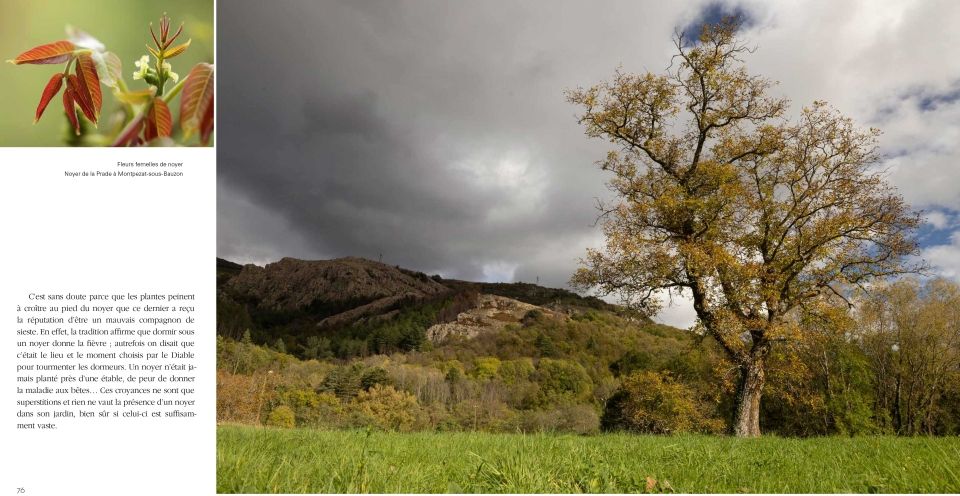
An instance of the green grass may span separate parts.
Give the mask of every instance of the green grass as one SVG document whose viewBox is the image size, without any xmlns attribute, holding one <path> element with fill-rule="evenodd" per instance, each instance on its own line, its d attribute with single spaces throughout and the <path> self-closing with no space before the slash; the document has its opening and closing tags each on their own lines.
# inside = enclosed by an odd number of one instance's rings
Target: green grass
<svg viewBox="0 0 960 496">
<path fill-rule="evenodd" d="M 231 425 L 218 427 L 217 486 L 219 493 L 286 493 L 373 492 L 381 493 L 494 492 L 540 493 L 547 492 L 646 492 L 649 478 L 656 479 L 655 492 L 816 492 L 885 492 L 960 492 L 960 438 L 905 438 L 883 437 L 787 439 L 769 437 L 747 440 L 726 437 L 692 436 L 663 437 L 616 434 L 594 436 L 467 433 L 396 433 L 257 428 Z"/>
</svg>

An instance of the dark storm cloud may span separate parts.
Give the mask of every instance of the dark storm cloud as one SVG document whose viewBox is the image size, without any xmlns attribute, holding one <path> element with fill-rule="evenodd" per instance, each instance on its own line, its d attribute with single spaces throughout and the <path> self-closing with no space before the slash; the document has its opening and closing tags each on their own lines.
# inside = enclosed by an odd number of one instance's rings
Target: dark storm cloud
<svg viewBox="0 0 960 496">
<path fill-rule="evenodd" d="M 218 11 L 219 122 L 218 135 L 219 220 L 218 255 L 242 262 L 269 262 L 284 256 L 319 258 L 358 255 L 424 271 L 470 279 L 515 279 L 564 286 L 586 246 L 598 244 L 594 198 L 606 195 L 603 176 L 593 165 L 610 145 L 587 139 L 573 117 L 577 109 L 564 102 L 564 90 L 606 79 L 619 64 L 629 71 L 661 70 L 668 61 L 672 29 L 697 17 L 697 7 L 676 8 L 652 3 L 607 4 L 600 10 L 591 2 L 418 2 L 224 1 Z"/>
<path fill-rule="evenodd" d="M 946 276 L 960 278 L 960 196 L 957 191 L 960 64 L 942 56 L 957 44 L 958 3 L 947 0 L 924 2 L 874 2 L 867 0 L 810 0 L 802 3 L 747 0 L 671 2 L 513 1 L 412 1 L 232 0 L 218 3 L 218 255 L 241 262 L 265 263 L 287 256 L 318 258 L 358 255 L 433 273 L 462 278 L 540 281 L 563 286 L 587 246 L 603 242 L 595 226 L 594 197 L 605 196 L 604 177 L 593 165 L 611 144 L 588 140 L 574 120 L 575 109 L 563 100 L 563 90 L 608 79 L 618 65 L 628 72 L 661 72 L 670 62 L 674 29 L 690 31 L 730 13 L 744 17 L 745 41 L 760 48 L 747 59 L 749 71 L 782 82 L 774 91 L 799 105 L 824 98 L 864 125 L 878 124 L 884 131 L 881 144 L 891 179 L 913 206 L 924 209 L 937 234 L 924 237 L 924 255 Z"/>
</svg>

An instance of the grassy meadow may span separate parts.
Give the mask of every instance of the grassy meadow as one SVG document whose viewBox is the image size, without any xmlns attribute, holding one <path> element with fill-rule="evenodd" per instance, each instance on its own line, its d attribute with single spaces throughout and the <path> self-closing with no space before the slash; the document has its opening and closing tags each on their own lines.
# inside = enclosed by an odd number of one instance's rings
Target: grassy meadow
<svg viewBox="0 0 960 496">
<path fill-rule="evenodd" d="M 219 493 L 327 493 L 360 492 L 389 493 L 490 492 L 494 493 L 651 492 L 893 493 L 904 492 L 960 492 L 960 437 L 846 437 L 741 439 L 701 435 L 655 436 L 616 434 L 581 436 L 566 434 L 505 434 L 470 432 L 442 433 L 396 433 L 356 430 L 277 429 L 224 424 L 218 428 L 217 488 Z"/>
</svg>

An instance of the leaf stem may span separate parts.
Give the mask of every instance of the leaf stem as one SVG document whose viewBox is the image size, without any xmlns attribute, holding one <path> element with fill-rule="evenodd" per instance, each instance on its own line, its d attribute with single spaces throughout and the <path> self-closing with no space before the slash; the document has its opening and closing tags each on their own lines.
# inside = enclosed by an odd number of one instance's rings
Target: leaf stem
<svg viewBox="0 0 960 496">
<path fill-rule="evenodd" d="M 173 87 L 165 94 L 161 97 L 165 103 L 169 104 L 171 100 L 177 96 L 181 91 L 186 81 L 189 77 L 189 75 L 182 79 Z"/>
<path fill-rule="evenodd" d="M 76 58 L 75 56 L 71 56 L 68 60 L 66 64 L 65 68 L 63 72 L 64 77 L 70 76 L 69 75 L 70 67 Z"/>
<path fill-rule="evenodd" d="M 119 88 L 122 92 L 127 93 L 129 90 L 121 73 L 120 78 L 116 78 L 117 83 Z"/>
<path fill-rule="evenodd" d="M 117 90 L 119 90 L 119 93 L 126 93 L 129 91 L 125 81 L 121 73 L 117 79 L 116 77 L 117 87 L 115 90 L 115 97 L 117 94 Z M 122 104 L 128 116 L 132 116 L 135 112 L 134 106 L 130 103 L 122 100 Z"/>
</svg>

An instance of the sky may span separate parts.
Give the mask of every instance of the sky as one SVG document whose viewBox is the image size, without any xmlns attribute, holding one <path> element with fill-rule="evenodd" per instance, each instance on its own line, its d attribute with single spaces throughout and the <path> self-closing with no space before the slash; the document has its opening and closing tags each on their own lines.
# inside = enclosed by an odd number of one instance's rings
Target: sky
<svg viewBox="0 0 960 496">
<path fill-rule="evenodd" d="M 671 61 L 673 32 L 694 32 L 703 23 L 734 12 L 745 20 L 740 37 L 758 49 L 745 59 L 749 71 L 780 82 L 772 94 L 789 98 L 794 112 L 816 100 L 826 100 L 864 127 L 880 127 L 881 167 L 904 197 L 926 220 L 919 232 L 922 256 L 936 273 L 960 281 L 960 61 L 955 52 L 960 43 L 960 1 L 854 0 L 688 2 L 622 1 L 392 1 L 234 0 L 218 9 L 218 256 L 240 263 L 266 264 L 287 256 L 314 260 L 354 255 L 446 277 L 471 280 L 538 282 L 564 288 L 587 248 L 603 246 L 595 202 L 611 196 L 604 184 L 608 177 L 594 165 L 613 145 L 585 136 L 563 91 L 608 80 L 618 67 L 630 73 L 663 73 Z M 657 316 L 664 323 L 686 327 L 694 321 L 691 304 L 680 297 Z"/>
</svg>

